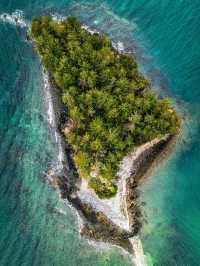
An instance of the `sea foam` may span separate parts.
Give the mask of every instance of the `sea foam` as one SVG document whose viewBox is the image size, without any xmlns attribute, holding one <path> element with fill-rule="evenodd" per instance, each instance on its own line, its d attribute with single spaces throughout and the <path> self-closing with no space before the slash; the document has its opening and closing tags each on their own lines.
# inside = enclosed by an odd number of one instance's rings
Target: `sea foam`
<svg viewBox="0 0 200 266">
<path fill-rule="evenodd" d="M 133 260 L 136 266 L 147 266 L 146 257 L 143 250 L 142 243 L 139 237 L 137 236 L 132 238 L 131 237 L 130 241 L 133 247 L 134 252 L 134 256 Z"/>
<path fill-rule="evenodd" d="M 63 149 L 61 137 L 58 131 L 57 132 L 56 119 L 54 108 L 53 105 L 53 100 L 51 92 L 51 85 L 49 79 L 49 75 L 45 72 L 43 70 L 43 78 L 44 86 L 44 90 L 47 106 L 47 119 L 52 130 L 54 134 L 56 143 L 57 143 L 58 147 L 58 169 L 61 170 L 64 168 L 63 163 L 66 161 Z"/>
<path fill-rule="evenodd" d="M 0 21 L 7 23 L 24 28 L 28 26 L 28 23 L 25 21 L 23 11 L 19 10 L 18 10 L 14 11 L 14 12 L 10 14 L 8 13 L 4 13 L 0 15 Z"/>
</svg>

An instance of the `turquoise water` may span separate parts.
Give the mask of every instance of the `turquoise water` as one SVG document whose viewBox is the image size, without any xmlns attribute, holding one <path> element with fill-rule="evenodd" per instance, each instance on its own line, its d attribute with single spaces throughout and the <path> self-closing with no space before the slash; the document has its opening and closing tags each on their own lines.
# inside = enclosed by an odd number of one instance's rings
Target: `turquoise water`
<svg viewBox="0 0 200 266">
<path fill-rule="evenodd" d="M 148 259 L 148 265 L 165 266 L 193 266 L 200 265 L 200 197 L 199 193 L 200 179 L 200 167 L 199 163 L 200 153 L 200 110 L 199 106 L 200 94 L 199 86 L 200 82 L 200 10 L 199 1 L 175 0 L 163 0 L 159 1 L 151 0 L 64 1 L 48 0 L 0 0 L 0 14 L 5 12 L 11 13 L 17 9 L 22 10 L 27 21 L 34 15 L 50 13 L 72 14 L 78 17 L 85 23 L 107 33 L 116 41 L 123 41 L 125 48 L 132 49 L 136 54 L 142 70 L 151 79 L 157 93 L 171 96 L 175 101 L 185 120 L 182 136 L 172 155 L 154 171 L 141 188 L 141 197 L 146 203 L 143 208 L 146 221 L 143 228 L 141 236 L 144 252 Z M 30 46 L 25 40 L 24 30 L 8 24 L 0 22 L 0 131 L 0 233 L 0 265 L 4 266 L 33 265 L 51 266 L 104 265 L 131 265 L 130 257 L 124 255 L 116 248 L 100 248 L 88 244 L 86 240 L 79 237 L 76 215 L 70 207 L 62 202 L 57 193 L 46 183 L 45 174 L 51 164 L 56 165 L 58 150 L 51 129 L 48 125 L 44 96 L 41 68 L 37 57 Z"/>
</svg>

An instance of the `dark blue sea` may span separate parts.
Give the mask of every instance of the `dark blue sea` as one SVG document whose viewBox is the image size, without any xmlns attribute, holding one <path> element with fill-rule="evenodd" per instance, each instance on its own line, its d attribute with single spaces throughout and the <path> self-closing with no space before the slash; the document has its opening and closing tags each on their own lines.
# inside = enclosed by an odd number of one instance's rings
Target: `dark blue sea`
<svg viewBox="0 0 200 266">
<path fill-rule="evenodd" d="M 26 28 L 15 24 L 11 19 L 4 21 L 2 14 L 6 13 L 12 16 L 13 12 L 20 14 L 28 25 L 33 16 L 48 14 L 73 15 L 89 26 L 107 34 L 122 48 L 134 53 L 140 66 L 140 70 L 151 80 L 154 92 L 159 95 L 172 97 L 175 107 L 180 113 L 183 119 L 183 124 L 179 138 L 170 156 L 156 167 L 140 187 L 144 224 L 140 236 L 147 265 L 162 266 L 200 266 L 200 260 L 200 4 L 199 0 L 95 0 L 91 1 L 49 0 L 0 0 L 0 190 L 0 266 L 118 266 L 133 265 L 130 257 L 114 247 L 89 243 L 79 236 L 77 216 L 73 209 L 59 198 L 59 194 L 48 185 L 46 178 L 49 167 L 56 167 L 58 163 L 58 146 L 48 119 L 48 111 L 41 66 L 38 56 L 34 51 L 31 43 L 26 41 Z"/>
</svg>

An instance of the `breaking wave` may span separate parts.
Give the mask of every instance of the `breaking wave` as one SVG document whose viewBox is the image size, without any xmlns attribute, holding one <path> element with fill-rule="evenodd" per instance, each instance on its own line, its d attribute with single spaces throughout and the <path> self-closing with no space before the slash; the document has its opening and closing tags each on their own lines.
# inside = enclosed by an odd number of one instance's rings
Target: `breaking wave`
<svg viewBox="0 0 200 266">
<path fill-rule="evenodd" d="M 28 24 L 24 18 L 24 16 L 23 11 L 19 10 L 17 10 L 10 14 L 8 13 L 2 13 L 0 16 L 0 21 L 5 22 L 3 23 L 8 23 L 13 25 L 18 26 L 22 28 L 24 28 L 28 27 Z"/>
</svg>

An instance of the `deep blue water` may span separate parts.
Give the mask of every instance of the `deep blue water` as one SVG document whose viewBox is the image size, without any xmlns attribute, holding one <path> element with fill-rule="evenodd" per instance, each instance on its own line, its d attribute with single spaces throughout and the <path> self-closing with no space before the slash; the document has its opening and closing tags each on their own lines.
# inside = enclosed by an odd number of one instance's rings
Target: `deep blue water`
<svg viewBox="0 0 200 266">
<path fill-rule="evenodd" d="M 27 21 L 33 16 L 52 12 L 75 15 L 83 22 L 102 31 L 107 33 L 116 41 L 122 41 L 125 47 L 135 52 L 142 71 L 151 79 L 156 93 L 172 97 L 177 107 L 184 118 L 184 123 L 180 140 L 169 158 L 156 169 L 141 187 L 141 197 L 146 203 L 143 209 L 146 222 L 143 228 L 141 236 L 143 247 L 149 265 L 164 266 L 200 266 L 200 196 L 199 192 L 200 182 L 200 110 L 199 106 L 200 96 L 200 8 L 199 1 L 175 0 L 123 0 L 92 1 L 20 0 L 0 0 L 0 14 L 6 12 L 10 14 L 17 9 L 22 10 Z M 7 23 L 0 22 L 0 181 L 0 265 L 4 266 L 33 265 L 58 266 L 67 265 L 71 266 L 84 265 L 131 265 L 130 259 L 114 248 L 110 249 L 99 249 L 88 244 L 86 240 L 80 238 L 78 233 L 77 218 L 73 211 L 59 199 L 58 194 L 50 188 L 45 180 L 45 175 L 50 164 L 56 164 L 57 152 L 57 147 L 47 120 L 41 69 L 38 58 L 31 46 L 25 40 L 25 35 L 23 30 Z"/>
</svg>

